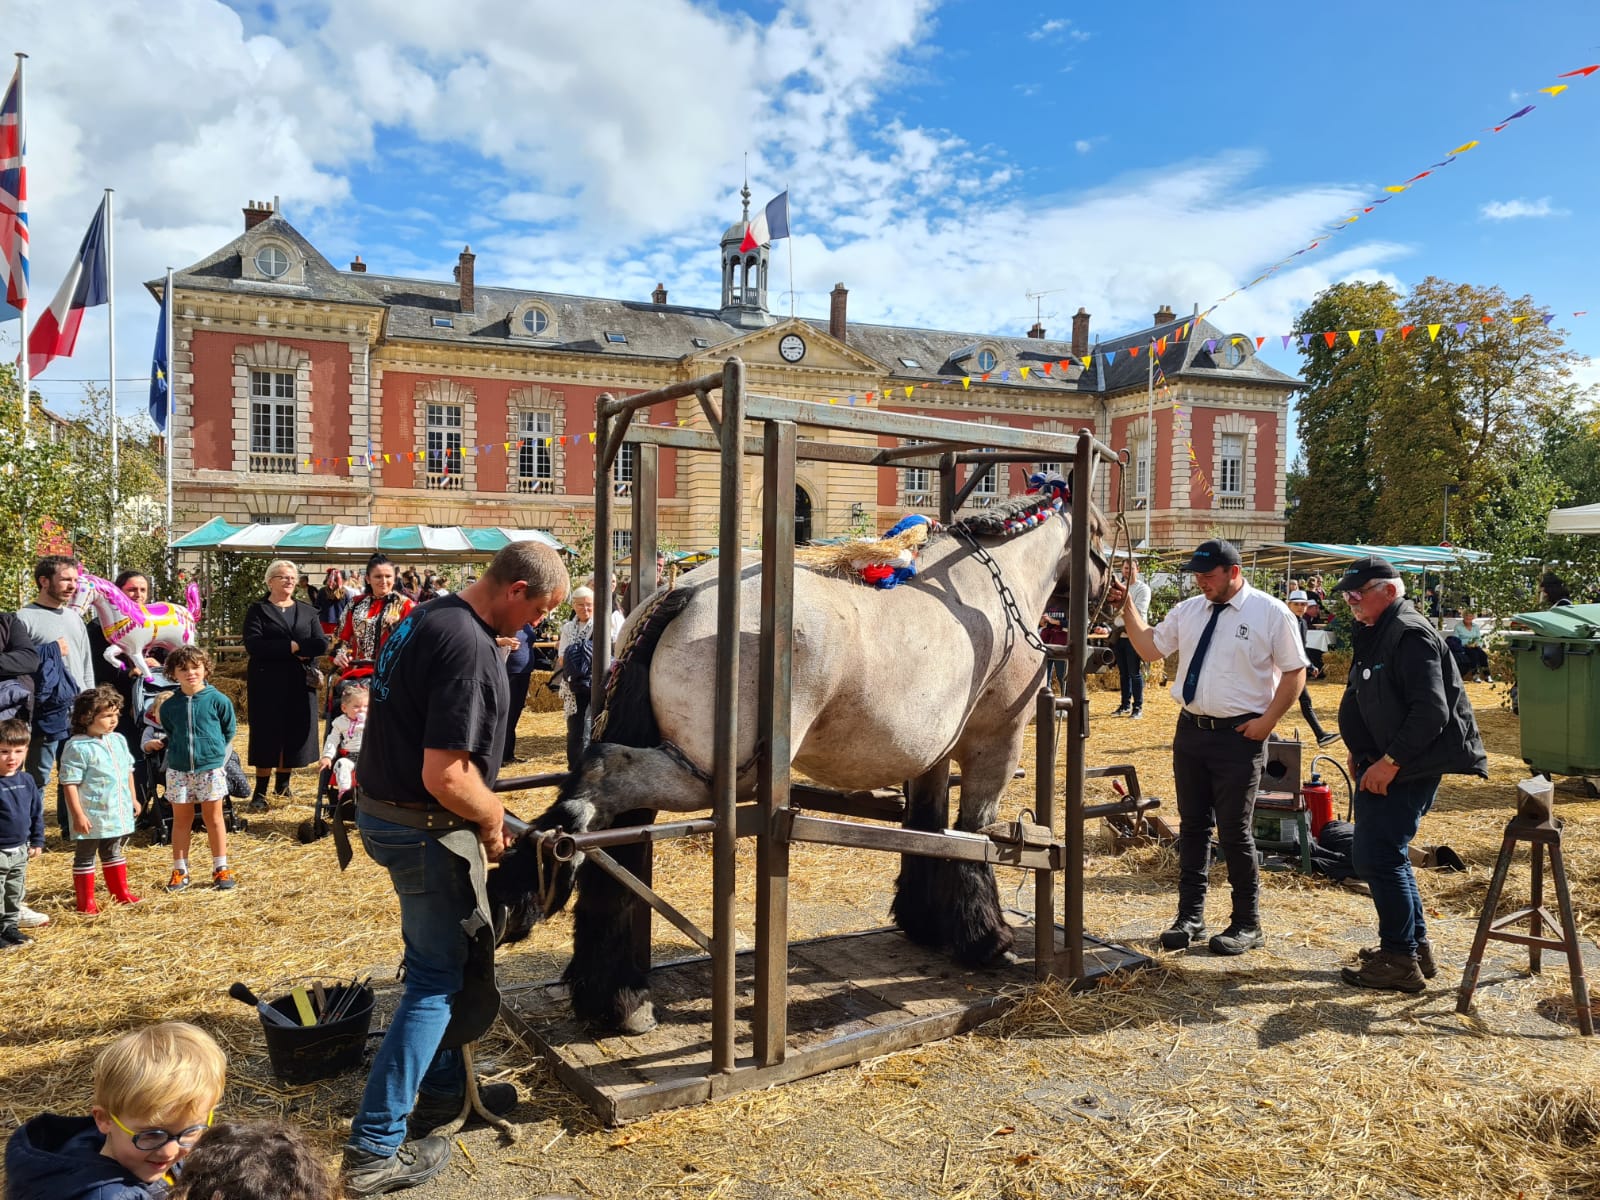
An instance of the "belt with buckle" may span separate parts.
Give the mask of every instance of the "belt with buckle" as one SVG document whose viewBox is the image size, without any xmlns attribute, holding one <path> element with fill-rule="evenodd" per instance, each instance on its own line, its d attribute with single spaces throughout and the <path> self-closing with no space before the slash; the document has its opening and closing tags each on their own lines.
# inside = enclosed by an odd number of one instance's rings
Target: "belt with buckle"
<svg viewBox="0 0 1600 1200">
<path fill-rule="evenodd" d="M 376 818 L 414 829 L 443 832 L 470 827 L 472 822 L 440 806 L 414 802 L 389 802 L 377 799 L 361 789 L 359 785 L 355 788 L 356 808 Z M 336 858 L 341 870 L 347 867 L 354 855 L 345 826 L 343 805 L 335 804 L 333 808 L 332 830 L 336 847 Z"/>
<path fill-rule="evenodd" d="M 1180 713 L 1180 720 L 1185 720 L 1203 730 L 1210 731 L 1236 731 L 1237 726 L 1254 719 L 1262 715 L 1257 713 L 1248 713 L 1226 717 L 1213 717 L 1195 714 L 1183 709 Z"/>
</svg>

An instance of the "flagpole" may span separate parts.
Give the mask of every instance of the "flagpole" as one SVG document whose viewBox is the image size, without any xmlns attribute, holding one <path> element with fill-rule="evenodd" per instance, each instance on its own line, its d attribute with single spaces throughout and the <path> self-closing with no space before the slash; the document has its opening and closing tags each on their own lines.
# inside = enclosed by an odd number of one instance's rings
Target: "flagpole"
<svg viewBox="0 0 1600 1200">
<path fill-rule="evenodd" d="M 1154 341 L 1147 349 L 1147 433 L 1145 450 L 1147 462 L 1146 469 L 1145 522 L 1145 546 L 1147 554 L 1153 547 L 1151 540 L 1151 516 L 1156 494 L 1154 465 L 1155 461 L 1154 390 Z"/>
<path fill-rule="evenodd" d="M 166 503 L 166 528 L 169 545 L 173 538 L 174 452 L 175 430 L 175 406 L 176 392 L 173 366 L 174 358 L 174 334 L 173 269 L 169 267 L 166 272 L 163 300 L 166 309 L 165 350 L 165 365 L 167 388 L 167 405 L 165 437 L 167 486 Z"/>
<path fill-rule="evenodd" d="M 117 381 L 115 343 L 115 318 L 113 189 L 105 188 L 105 239 L 108 322 L 108 354 L 111 451 L 110 572 L 114 579 L 119 570 L 119 539 L 118 522 L 119 492 L 119 440 L 116 391 Z"/>
<path fill-rule="evenodd" d="M 19 309 L 21 350 L 18 363 L 18 370 L 22 399 L 23 446 L 30 449 L 34 446 L 32 425 L 28 351 L 28 296 L 24 294 Z M 26 151 L 26 135 L 24 77 L 24 63 L 29 55 L 16 51 L 17 67 L 17 133 L 20 177 L 25 181 L 22 186 L 25 191 Z M 19 205 L 26 202 L 19 196 Z M 31 242 L 29 252 L 31 259 Z"/>
<path fill-rule="evenodd" d="M 795 297 L 793 259 L 793 239 L 792 228 L 786 237 L 788 245 L 788 259 L 791 308 L 791 319 L 795 318 Z M 784 196 L 788 195 L 788 186 L 786 182 L 784 192 Z M 786 210 L 786 221 L 788 215 Z M 787 211 L 787 201 L 785 207 Z"/>
</svg>

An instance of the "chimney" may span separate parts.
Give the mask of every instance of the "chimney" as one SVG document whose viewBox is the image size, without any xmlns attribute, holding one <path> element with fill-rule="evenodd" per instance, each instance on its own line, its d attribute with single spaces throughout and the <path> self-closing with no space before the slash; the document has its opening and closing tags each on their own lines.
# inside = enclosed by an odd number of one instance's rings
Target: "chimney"
<svg viewBox="0 0 1600 1200">
<path fill-rule="evenodd" d="M 847 323 L 846 316 L 848 291 L 841 282 L 836 284 L 830 295 L 829 335 L 842 342 L 847 340 Z"/>
<path fill-rule="evenodd" d="M 475 310 L 474 264 L 475 257 L 470 250 L 470 246 L 466 246 L 460 254 L 458 264 L 454 270 L 454 278 L 459 286 L 459 299 L 458 310 L 469 314 Z"/>
<path fill-rule="evenodd" d="M 1169 305 L 1164 304 L 1161 308 L 1157 310 L 1154 316 L 1154 324 L 1157 326 L 1170 323 L 1175 320 L 1175 314 Z"/>
<path fill-rule="evenodd" d="M 662 282 L 658 282 L 651 295 L 653 304 L 662 305 L 667 304 L 668 298 L 667 290 Z"/>
<path fill-rule="evenodd" d="M 1046 335 L 1046 331 L 1040 322 L 1036 321 L 1032 328 L 1028 331 L 1027 336 L 1034 339 L 1044 339 Z"/>
<path fill-rule="evenodd" d="M 250 201 L 243 210 L 245 232 L 251 230 L 274 214 L 274 208 L 269 202 Z"/>
<path fill-rule="evenodd" d="M 1072 330 L 1070 348 L 1072 355 L 1080 359 L 1089 353 L 1089 344 L 1090 314 L 1081 306 L 1072 319 Z"/>
<path fill-rule="evenodd" d="M 349 271 L 356 273 L 366 273 L 367 267 L 359 255 L 357 255 L 350 264 Z"/>
</svg>

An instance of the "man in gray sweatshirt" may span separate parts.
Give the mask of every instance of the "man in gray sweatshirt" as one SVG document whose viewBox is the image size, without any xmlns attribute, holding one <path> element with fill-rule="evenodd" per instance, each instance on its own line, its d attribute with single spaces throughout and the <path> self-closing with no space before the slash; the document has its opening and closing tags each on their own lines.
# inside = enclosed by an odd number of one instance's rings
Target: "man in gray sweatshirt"
<svg viewBox="0 0 1600 1200">
<path fill-rule="evenodd" d="M 34 642 L 41 647 L 53 643 L 60 649 L 63 664 L 78 692 L 95 686 L 90 645 L 86 626 L 81 614 L 70 606 L 78 591 L 79 564 L 75 558 L 63 555 L 50 555 L 38 560 L 34 572 L 37 589 L 35 600 L 17 612 L 16 619 L 26 627 Z M 35 728 L 28 752 L 26 768 L 44 792 L 66 739 L 45 736 Z M 65 806 L 58 789 L 58 818 L 65 827 Z"/>
</svg>

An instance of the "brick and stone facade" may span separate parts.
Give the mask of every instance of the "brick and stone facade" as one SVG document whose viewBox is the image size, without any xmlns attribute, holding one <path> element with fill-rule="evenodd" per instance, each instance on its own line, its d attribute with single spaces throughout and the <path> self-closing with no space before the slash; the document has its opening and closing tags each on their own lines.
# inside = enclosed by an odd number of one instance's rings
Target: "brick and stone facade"
<svg viewBox="0 0 1600 1200">
<path fill-rule="evenodd" d="M 174 277 L 175 503 L 180 530 L 219 515 L 229 520 L 534 527 L 571 539 L 594 524 L 594 400 L 603 392 L 628 394 L 708 373 L 734 353 L 746 361 L 751 391 L 799 400 L 847 402 L 956 420 L 1069 433 L 1087 427 L 1116 448 L 1148 453 L 1151 496 L 1136 496 L 1133 464 L 1105 479 L 1097 500 L 1126 510 L 1135 538 L 1143 538 L 1146 506 L 1155 546 L 1185 546 L 1218 533 L 1248 544 L 1282 537 L 1288 396 L 1296 384 L 1205 321 L 1158 312 L 1155 325 L 1103 344 L 1089 340 L 1089 315 L 1079 309 L 1069 342 L 1048 340 L 1038 326 L 1023 338 L 850 323 L 844 286 L 836 287 L 828 320 L 781 319 L 766 309 L 766 253 L 731 254 L 740 223 L 723 235 L 725 280 L 722 309 L 667 305 L 663 288 L 645 303 L 496 288 L 476 282 L 474 256 L 465 250 L 454 282 L 419 281 L 335 268 L 279 214 L 254 209 L 242 236 Z M 909 508 L 937 506 L 912 473 L 806 461 L 797 471 L 815 537 L 836 536 L 865 519 L 885 528 Z M 661 536 L 686 549 L 716 540 L 718 468 L 712 455 L 660 451 Z M 553 436 L 546 475 L 518 473 L 522 421 Z M 426 458 L 430 405 L 465 452 L 439 471 Z M 1022 493 L 1030 466 L 1008 465 L 974 501 L 990 503 Z M 706 428 L 693 399 L 657 406 L 641 420 Z M 628 526 L 633 489 L 613 479 L 617 530 Z M 1154 345 L 1166 382 L 1150 413 L 1148 349 Z M 812 429 L 806 435 L 864 444 L 894 440 Z M 747 471 L 749 495 L 759 499 L 760 465 L 751 459 Z M 287 257 L 289 266 L 275 279 L 263 273 Z M 1238 485 L 1223 496 L 1215 484 L 1224 476 Z"/>
</svg>

